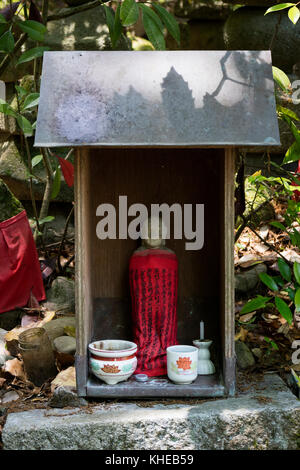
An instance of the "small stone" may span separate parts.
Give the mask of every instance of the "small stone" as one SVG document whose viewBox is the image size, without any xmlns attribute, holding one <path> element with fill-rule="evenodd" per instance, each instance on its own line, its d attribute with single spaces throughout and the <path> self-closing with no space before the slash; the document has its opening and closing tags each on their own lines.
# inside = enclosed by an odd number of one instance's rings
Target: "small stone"
<svg viewBox="0 0 300 470">
<path fill-rule="evenodd" d="M 7 403 L 18 400 L 19 398 L 19 396 L 17 392 L 13 391 L 9 391 L 4 394 L 1 401 L 2 404 Z"/>
<path fill-rule="evenodd" d="M 253 355 L 251 351 L 246 344 L 240 341 L 236 341 L 235 344 L 235 348 L 237 364 L 240 369 L 246 369 L 254 365 L 255 364 L 255 360 Z"/>
<path fill-rule="evenodd" d="M 74 389 L 70 387 L 59 386 L 61 387 L 56 388 L 53 395 L 49 401 L 48 405 L 53 408 L 76 407 L 87 406 L 88 402 L 83 398 L 78 397 Z"/>
<path fill-rule="evenodd" d="M 251 351 L 254 356 L 259 359 L 261 359 L 262 355 L 262 352 L 260 348 L 253 348 Z"/>
<path fill-rule="evenodd" d="M 75 284 L 73 280 L 65 277 L 59 276 L 53 282 L 51 288 L 47 292 L 47 302 L 43 305 L 50 310 L 69 312 L 75 313 Z M 60 337 L 63 333 L 59 335 Z"/>
<path fill-rule="evenodd" d="M 16 309 L 18 310 L 9 311 L 9 312 L 0 313 L 0 328 L 9 331 L 13 329 L 17 326 L 21 324 L 21 310 Z"/>
<path fill-rule="evenodd" d="M 62 336 L 55 339 L 54 339 L 53 343 L 55 347 L 56 350 L 61 353 L 70 354 L 75 354 L 76 350 L 76 339 L 72 337 L 68 336 Z"/>
<path fill-rule="evenodd" d="M 259 281 L 259 274 L 265 272 L 267 272 L 267 268 L 265 264 L 261 263 L 246 271 L 235 275 L 235 290 L 237 291 L 246 293 L 251 290 L 254 289 Z"/>
<path fill-rule="evenodd" d="M 64 328 L 68 326 L 75 327 L 76 325 L 76 321 L 74 316 L 65 316 L 67 317 L 62 317 L 51 321 L 45 324 L 43 327 L 52 343 L 52 345 L 55 339 L 64 335 Z"/>
</svg>

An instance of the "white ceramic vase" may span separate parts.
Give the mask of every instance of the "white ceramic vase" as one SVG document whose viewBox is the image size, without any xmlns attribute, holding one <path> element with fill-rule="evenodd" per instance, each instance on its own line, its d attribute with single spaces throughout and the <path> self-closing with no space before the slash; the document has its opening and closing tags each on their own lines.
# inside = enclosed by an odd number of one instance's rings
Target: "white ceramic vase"
<svg viewBox="0 0 300 470">
<path fill-rule="evenodd" d="M 215 367 L 213 363 L 210 359 L 210 353 L 209 349 L 213 341 L 209 340 L 194 340 L 193 343 L 198 349 L 198 375 L 210 375 L 215 373 Z"/>
<path fill-rule="evenodd" d="M 167 372 L 169 379 L 173 382 L 177 384 L 189 384 L 193 382 L 197 377 L 197 361 L 198 353 L 197 348 L 187 345 L 175 345 L 167 348 Z"/>
<path fill-rule="evenodd" d="M 119 382 L 127 380 L 135 371 L 137 366 L 137 360 L 136 355 L 137 349 L 137 345 L 132 342 L 120 340 L 104 340 L 100 341 L 95 341 L 89 344 L 90 358 L 90 369 L 95 376 L 109 385 L 114 385 Z"/>
</svg>

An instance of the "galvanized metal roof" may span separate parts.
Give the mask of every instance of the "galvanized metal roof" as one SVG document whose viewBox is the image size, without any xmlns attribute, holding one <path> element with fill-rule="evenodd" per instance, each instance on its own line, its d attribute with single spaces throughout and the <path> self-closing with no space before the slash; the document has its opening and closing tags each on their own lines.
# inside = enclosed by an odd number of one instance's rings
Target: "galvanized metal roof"
<svg viewBox="0 0 300 470">
<path fill-rule="evenodd" d="M 45 52 L 44 57 L 39 109 L 35 142 L 36 146 L 211 146 L 229 146 L 281 145 L 276 114 L 270 51 L 100 51 L 71 52 Z"/>
</svg>

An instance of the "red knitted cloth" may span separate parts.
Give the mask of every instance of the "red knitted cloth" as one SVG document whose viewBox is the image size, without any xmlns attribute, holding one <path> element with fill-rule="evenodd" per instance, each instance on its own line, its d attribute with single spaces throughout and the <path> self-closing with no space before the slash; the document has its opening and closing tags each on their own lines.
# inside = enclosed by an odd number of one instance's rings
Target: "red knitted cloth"
<svg viewBox="0 0 300 470">
<path fill-rule="evenodd" d="M 5 221 L 0 223 L 0 313 L 6 312 L 19 307 L 27 306 L 31 291 L 38 301 L 45 300 L 45 295 L 39 262 L 36 248 L 25 210 L 15 216 Z"/>
<path fill-rule="evenodd" d="M 134 336 L 134 340 L 138 347 L 137 354 L 137 367 L 135 374 L 144 373 L 150 376 L 166 375 L 167 371 L 166 350 L 168 346 L 177 344 L 177 320 L 176 315 L 177 303 L 178 264 L 176 255 L 165 250 L 153 249 L 148 249 L 133 254 L 130 260 L 130 285 L 132 301 L 132 312 Z"/>
</svg>

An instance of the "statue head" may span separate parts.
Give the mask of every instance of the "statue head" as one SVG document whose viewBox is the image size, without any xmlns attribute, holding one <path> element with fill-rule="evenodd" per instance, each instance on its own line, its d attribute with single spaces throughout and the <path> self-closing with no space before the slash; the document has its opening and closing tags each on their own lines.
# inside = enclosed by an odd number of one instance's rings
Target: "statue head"
<svg viewBox="0 0 300 470">
<path fill-rule="evenodd" d="M 152 216 L 145 220 L 141 227 L 142 239 L 142 246 L 148 248 L 159 248 L 165 246 L 166 242 L 165 241 L 167 233 L 167 229 L 161 217 Z"/>
</svg>

